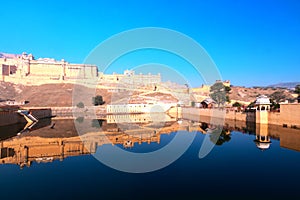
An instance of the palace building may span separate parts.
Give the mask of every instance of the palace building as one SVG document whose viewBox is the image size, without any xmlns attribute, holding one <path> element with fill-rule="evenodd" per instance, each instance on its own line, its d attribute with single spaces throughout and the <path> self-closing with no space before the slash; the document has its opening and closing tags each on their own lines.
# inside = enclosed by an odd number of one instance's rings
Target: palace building
<svg viewBox="0 0 300 200">
<path fill-rule="evenodd" d="M 98 71 L 98 67 L 95 65 L 70 63 L 64 60 L 56 60 L 52 58 L 43 58 L 35 59 L 33 55 L 25 53 L 19 54 L 14 54 L 0 53 L 0 81 L 10 82 L 18 84 L 35 85 L 54 83 L 75 83 L 93 80 L 101 84 L 120 84 L 153 85 L 161 83 L 161 78 L 160 74 L 154 75 L 150 74 L 137 74 L 132 70 L 125 70 L 123 74 L 106 74 Z"/>
<path fill-rule="evenodd" d="M 98 70 L 97 66 L 93 65 L 79 64 L 73 64 L 69 63 L 64 60 L 57 61 L 57 60 L 49 58 L 44 58 L 34 59 L 33 54 L 22 53 L 21 55 L 9 54 L 0 53 L 0 75 L 2 81 L 13 82 L 18 82 L 18 80 L 30 80 L 43 81 L 47 84 L 47 81 L 64 80 L 82 79 L 97 78 L 98 76 Z"/>
</svg>

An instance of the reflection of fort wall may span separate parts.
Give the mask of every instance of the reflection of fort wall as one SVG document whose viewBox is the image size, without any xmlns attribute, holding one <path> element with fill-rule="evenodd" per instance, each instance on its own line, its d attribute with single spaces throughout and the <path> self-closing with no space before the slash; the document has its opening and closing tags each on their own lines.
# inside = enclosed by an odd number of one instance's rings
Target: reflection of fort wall
<svg viewBox="0 0 300 200">
<path fill-rule="evenodd" d="M 224 125 L 224 129 L 234 130 L 242 132 L 244 132 L 252 134 L 256 134 L 257 136 L 261 136 L 266 138 L 269 137 L 273 139 L 280 140 L 280 145 L 281 147 L 297 151 L 300 151 L 300 129 L 288 128 L 286 128 L 281 125 L 282 126 L 271 124 L 258 124 L 254 122 L 242 120 L 234 120 L 226 118 Z M 212 120 L 210 116 L 201 116 L 185 114 L 185 119 L 194 121 L 199 120 L 200 122 L 210 124 Z M 270 113 L 278 116 L 280 114 L 278 113 Z"/>
<path fill-rule="evenodd" d="M 123 123 L 123 125 L 101 121 L 101 126 L 91 128 L 79 137 L 73 120 L 52 120 L 52 124 L 56 124 L 54 129 L 51 129 L 47 126 L 23 135 L 0 142 L 0 163 L 9 163 L 21 165 L 29 165 L 33 162 L 50 162 L 56 159 L 61 160 L 70 156 L 75 156 L 88 154 L 96 152 L 97 147 L 107 144 L 116 145 L 120 145 L 125 148 L 129 148 L 142 143 L 160 143 L 161 135 L 182 130 L 183 131 L 197 131 L 205 133 L 206 129 L 210 127 L 211 120 L 210 116 L 200 116 L 189 115 L 193 117 L 187 120 L 175 121 L 167 121 L 161 126 L 156 126 L 156 123 L 152 124 L 148 121 L 145 123 Z M 235 120 L 230 119 L 226 119 L 224 127 L 227 130 L 252 131 L 263 137 L 269 136 L 276 139 L 280 139 L 280 145 L 285 148 L 300 151 L 300 130 L 265 124 L 258 124 Z M 136 120 L 141 119 L 146 116 L 135 116 Z M 89 126 L 91 126 L 91 122 L 96 122 L 87 120 Z"/>
<path fill-rule="evenodd" d="M 106 144 L 110 144 L 115 145 L 119 144 L 125 147 L 132 147 L 136 144 L 148 143 L 149 144 L 155 142 L 160 144 L 160 134 L 166 131 L 174 131 L 178 129 L 172 128 L 163 130 L 158 133 L 152 132 L 148 133 L 142 132 L 134 132 L 126 135 L 124 132 L 112 132 L 90 133 L 87 134 L 82 137 L 77 136 L 68 138 L 45 138 L 34 136 L 30 136 L 19 138 L 13 138 L 13 139 L 0 142 L 0 163 L 11 163 L 21 165 L 30 165 L 30 163 L 34 161 L 39 162 L 52 161 L 59 158 L 61 160 L 67 157 L 95 153 L 97 149 L 97 147 Z"/>
<path fill-rule="evenodd" d="M 33 161 L 41 162 L 46 161 L 51 161 L 57 159 L 63 160 L 66 157 L 87 154 L 96 152 L 96 147 L 95 143 L 85 143 L 80 140 L 80 138 L 65 139 L 57 138 L 51 138 L 29 137 L 19 139 L 15 139 L 8 141 L 4 141 L 0 143 L 1 150 L 0 148 L 1 155 L 0 162 L 3 163 L 12 163 L 20 165 L 29 165 Z"/>
<path fill-rule="evenodd" d="M 25 121 L 24 117 L 21 117 L 18 113 L 10 111 L 1 111 L 0 114 L 0 126 L 4 126 L 12 124 L 21 123 L 25 123 Z"/>
<path fill-rule="evenodd" d="M 27 165 L 28 166 L 33 162 L 50 162 L 56 159 L 61 160 L 67 157 L 88 154 L 96 152 L 97 147 L 107 144 L 120 145 L 126 148 L 139 144 L 146 143 L 160 143 L 161 134 L 168 134 L 180 130 L 188 130 L 192 131 L 197 130 L 197 126 L 192 126 L 187 124 L 181 125 L 176 122 L 167 122 L 161 127 L 150 126 L 145 129 L 142 127 L 131 127 L 131 129 L 125 130 L 119 129 L 117 124 L 114 124 L 103 122 L 100 129 L 92 128 L 93 131 L 87 132 L 80 137 L 77 135 L 77 131 L 74 124 L 74 120 L 52 120 L 52 124 L 55 123 L 55 128 L 51 129 L 47 126 L 23 135 L 19 136 L 0 142 L 0 163 L 8 163 L 17 164 L 21 166 Z"/>
<path fill-rule="evenodd" d="M 2 126 L 19 123 L 26 123 L 26 121 L 24 117 L 19 114 L 15 111 L 1 111 L 0 114 L 0 126 Z M 52 116 L 52 112 L 51 109 L 43 108 L 45 109 L 29 109 L 29 112 L 31 112 L 33 116 L 37 117 L 38 119 L 42 119 L 51 117 Z"/>
<path fill-rule="evenodd" d="M 272 138 L 279 139 L 280 141 L 280 146 L 285 148 L 293 150 L 300 151 L 300 129 L 287 128 L 280 126 L 269 125 L 268 128 L 270 137 Z"/>
</svg>

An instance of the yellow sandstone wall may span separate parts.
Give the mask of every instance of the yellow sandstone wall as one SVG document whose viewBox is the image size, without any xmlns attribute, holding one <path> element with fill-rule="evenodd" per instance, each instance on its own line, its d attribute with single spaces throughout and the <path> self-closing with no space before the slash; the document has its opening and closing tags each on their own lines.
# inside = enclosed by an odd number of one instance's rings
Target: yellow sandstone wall
<svg viewBox="0 0 300 200">
<path fill-rule="evenodd" d="M 271 113 L 269 117 L 269 123 L 274 124 L 278 124 L 280 125 L 287 124 L 287 126 L 295 126 L 300 127 L 300 104 L 281 104 L 280 107 L 280 113 L 278 117 L 278 113 Z"/>
<path fill-rule="evenodd" d="M 225 111 L 225 120 L 232 120 L 252 122 L 264 124 L 270 124 L 282 126 L 285 125 L 288 127 L 292 127 L 296 126 L 298 129 L 300 126 L 300 104 L 282 104 L 280 107 L 280 112 L 269 112 L 265 111 L 257 112 L 250 112 L 246 113 L 231 111 Z M 218 117 L 222 118 L 223 115 L 221 110 L 215 109 L 211 109 L 189 108 L 182 108 L 182 114 L 183 118 L 190 118 L 193 116 L 193 120 L 198 120 L 202 117 L 209 117 L 213 116 L 217 118 Z"/>
<path fill-rule="evenodd" d="M 49 77 L 58 78 L 61 76 L 62 72 L 62 67 L 61 65 L 53 64 L 49 64 L 34 63 L 30 64 L 30 75 L 33 76 L 45 76 Z"/>
</svg>

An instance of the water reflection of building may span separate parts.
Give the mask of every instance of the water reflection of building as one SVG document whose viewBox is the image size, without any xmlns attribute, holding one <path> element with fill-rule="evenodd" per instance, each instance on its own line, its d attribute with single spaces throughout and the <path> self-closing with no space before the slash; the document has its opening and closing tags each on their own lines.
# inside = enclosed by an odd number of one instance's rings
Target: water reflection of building
<svg viewBox="0 0 300 200">
<path fill-rule="evenodd" d="M 217 129 L 217 126 L 209 124 L 210 121 L 206 122 L 200 122 L 186 119 L 178 121 L 167 121 L 161 124 L 145 122 L 141 123 L 124 123 L 116 124 L 101 120 L 101 127 L 97 128 L 93 127 L 80 137 L 78 135 L 73 120 L 55 120 L 55 129 L 50 129 L 52 123 L 46 122 L 47 126 L 41 126 L 37 124 L 39 128 L 23 135 L 0 141 L 0 163 L 18 164 L 22 167 L 29 166 L 34 162 L 51 162 L 54 160 L 62 160 L 67 157 L 90 154 L 96 152 L 98 147 L 106 144 L 117 145 L 124 148 L 130 148 L 143 143 L 160 143 L 161 139 L 161 135 L 167 134 L 178 131 L 186 131 L 190 132 L 194 131 L 201 132 L 205 134 L 212 134 L 213 130 Z M 245 128 L 243 125 L 233 121 L 229 123 L 228 120 L 220 135 L 216 138 L 210 139 L 220 145 L 226 142 L 230 142 L 231 131 L 236 130 L 247 133 L 256 133 L 256 143 L 258 148 L 267 150 L 270 146 L 270 139 L 280 139 L 280 146 L 289 149 L 300 151 L 300 130 L 268 125 L 257 124 L 251 127 L 255 129 L 248 130 L 245 122 Z"/>
<path fill-rule="evenodd" d="M 138 144 L 147 143 L 160 143 L 162 133 L 163 134 L 169 134 L 178 130 L 191 131 L 197 131 L 201 130 L 200 125 L 188 122 L 179 123 L 173 120 L 164 122 L 162 126 L 161 123 L 158 127 L 154 124 L 147 122 L 143 124 L 136 125 L 135 123 L 124 123 L 123 126 L 119 126 L 120 124 L 107 123 L 106 121 L 101 121 L 101 130 L 88 132 L 80 137 L 78 135 L 73 120 L 55 120 L 55 128 L 51 130 L 50 124 L 37 130 L 8 139 L 0 141 L 0 163 L 5 164 L 7 163 L 20 165 L 20 167 L 29 166 L 34 162 L 51 162 L 54 160 L 62 160 L 67 157 L 83 155 L 95 153 L 98 147 L 106 144 L 119 145 L 124 148 L 131 148 Z M 92 130 L 97 130 L 94 126 Z"/>
<path fill-rule="evenodd" d="M 144 113 L 164 113 L 171 109 L 172 107 L 176 107 L 176 104 L 174 103 L 165 103 L 161 102 L 160 104 L 152 104 L 148 103 L 144 104 L 120 104 L 116 105 L 112 104 L 111 105 L 107 105 L 107 109 L 106 112 L 112 114 L 125 114 Z"/>
<path fill-rule="evenodd" d="M 107 123 L 147 123 L 155 121 L 164 122 L 169 122 L 173 121 L 173 122 L 177 121 L 177 119 L 165 114 L 157 113 L 147 113 L 143 114 L 129 114 L 115 115 L 107 115 L 106 117 Z"/>
<path fill-rule="evenodd" d="M 268 124 L 257 124 L 256 127 L 256 139 L 254 141 L 258 149 L 259 148 L 261 150 L 265 150 L 270 148 L 271 140 L 270 142 L 270 137 L 268 131 Z"/>
<path fill-rule="evenodd" d="M 96 148 L 96 143 L 91 143 L 83 142 L 78 138 L 66 138 L 68 139 L 60 138 L 48 138 L 32 137 L 28 136 L 30 137 L 16 138 L 7 141 L 3 141 L 0 143 L 1 151 L 0 163 L 4 164 L 5 163 L 17 164 L 21 167 L 25 166 L 30 166 L 33 161 L 38 162 L 49 162 L 57 159 L 62 160 L 67 157 L 71 156 L 87 154 L 95 152 Z"/>
<path fill-rule="evenodd" d="M 282 126 L 266 124 L 261 124 L 249 121 L 245 121 L 233 120 L 226 119 L 224 124 L 223 129 L 232 131 L 236 131 L 241 132 L 246 134 L 255 135 L 255 141 L 260 149 L 264 149 L 271 148 L 271 139 L 280 141 L 280 147 L 285 148 L 292 150 L 298 151 L 300 152 L 300 128 L 289 128 Z M 211 118 L 209 117 L 201 116 L 201 125 L 204 130 L 210 128 Z M 193 115 L 191 118 L 187 117 L 186 116 L 185 120 L 193 119 L 191 120 L 200 120 Z"/>
</svg>

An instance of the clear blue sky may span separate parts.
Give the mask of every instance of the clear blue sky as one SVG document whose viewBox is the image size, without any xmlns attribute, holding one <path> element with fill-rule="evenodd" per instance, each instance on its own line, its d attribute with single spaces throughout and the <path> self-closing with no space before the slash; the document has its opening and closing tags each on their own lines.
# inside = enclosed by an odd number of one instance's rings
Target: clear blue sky
<svg viewBox="0 0 300 200">
<path fill-rule="evenodd" d="M 141 27 L 162 27 L 172 29 L 183 33 L 191 37 L 204 47 L 219 68 L 222 78 L 231 80 L 233 85 L 242 85 L 246 86 L 265 85 L 282 82 L 300 81 L 300 1 L 285 0 L 279 1 L 274 0 L 266 1 L 216 1 L 212 0 L 208 1 L 172 1 L 162 0 L 140 1 L 62 1 L 55 0 L 46 1 L 5 1 L 1 2 L 0 16 L 1 20 L 0 45 L 0 52 L 17 53 L 27 52 L 32 54 L 36 57 L 50 57 L 58 59 L 64 59 L 70 62 L 82 63 L 91 50 L 104 40 L 113 35 L 126 30 Z M 117 72 L 121 73 L 124 67 L 132 68 L 135 62 L 131 62 L 119 62 L 122 66 Z"/>
</svg>

